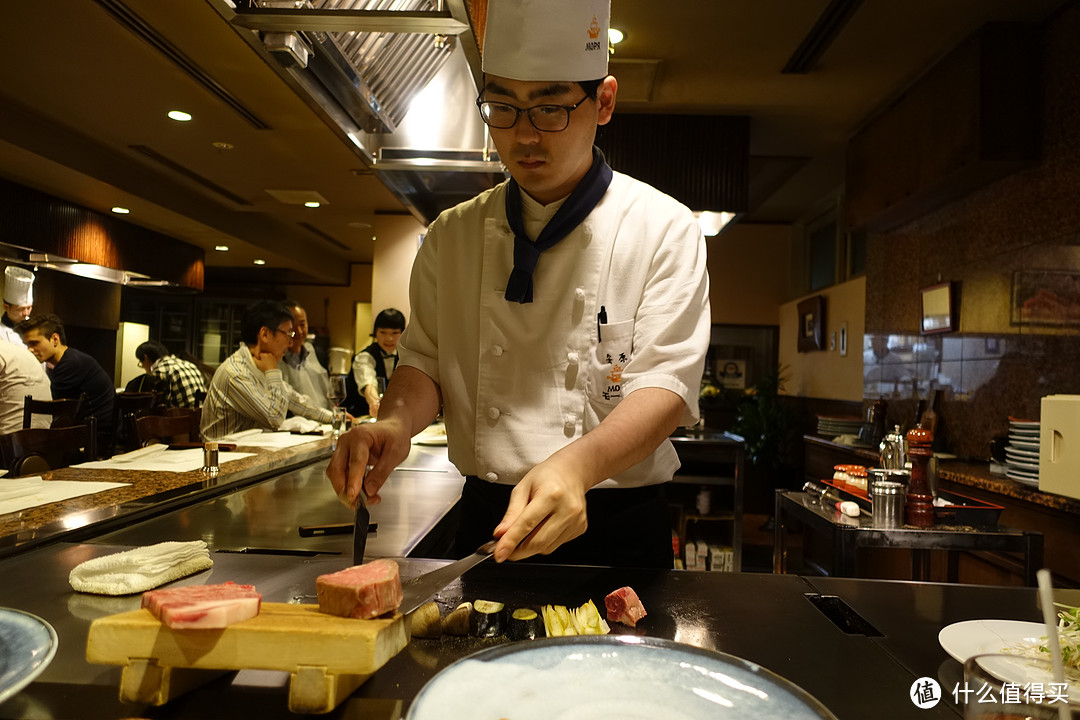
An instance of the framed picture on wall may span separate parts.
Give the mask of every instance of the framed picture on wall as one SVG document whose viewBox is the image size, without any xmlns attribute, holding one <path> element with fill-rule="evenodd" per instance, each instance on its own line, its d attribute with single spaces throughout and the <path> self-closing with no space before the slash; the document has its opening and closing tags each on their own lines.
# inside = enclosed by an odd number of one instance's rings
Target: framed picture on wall
<svg viewBox="0 0 1080 720">
<path fill-rule="evenodd" d="M 824 349 L 825 326 L 824 315 L 824 296 L 819 295 L 804 300 L 797 304 L 798 322 L 798 336 L 797 348 L 798 352 L 806 352 Z"/>
<path fill-rule="evenodd" d="M 956 331 L 958 327 L 958 308 L 956 288 L 956 284 L 952 282 L 944 282 L 921 289 L 921 331 L 923 335 Z"/>
<path fill-rule="evenodd" d="M 1054 326 L 1080 326 L 1080 272 L 1049 270 L 1021 270 L 1014 273 L 1011 312 L 1011 324 Z"/>
</svg>

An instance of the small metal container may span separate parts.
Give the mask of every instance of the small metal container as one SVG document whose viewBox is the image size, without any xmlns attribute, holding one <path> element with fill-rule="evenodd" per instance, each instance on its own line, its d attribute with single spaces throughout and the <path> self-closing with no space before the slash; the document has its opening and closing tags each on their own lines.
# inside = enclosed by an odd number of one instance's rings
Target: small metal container
<svg viewBox="0 0 1080 720">
<path fill-rule="evenodd" d="M 204 445 L 204 458 L 202 471 L 214 475 L 218 474 L 219 470 L 219 450 L 217 442 L 206 442 Z"/>
<path fill-rule="evenodd" d="M 875 528 L 897 528 L 902 526 L 903 522 L 906 494 L 906 487 L 899 482 L 879 480 L 872 483 L 872 523 Z"/>
<path fill-rule="evenodd" d="M 869 498 L 873 501 L 873 485 L 878 482 L 899 482 L 906 487 L 910 482 L 910 470 L 902 469 L 870 468 L 867 470 L 868 476 L 867 493 Z"/>
</svg>

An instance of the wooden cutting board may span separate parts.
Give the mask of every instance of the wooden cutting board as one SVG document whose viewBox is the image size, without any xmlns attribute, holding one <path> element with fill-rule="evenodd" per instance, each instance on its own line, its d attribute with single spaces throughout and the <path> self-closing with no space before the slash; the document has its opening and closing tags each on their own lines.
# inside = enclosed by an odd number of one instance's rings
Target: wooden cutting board
<svg viewBox="0 0 1080 720">
<path fill-rule="evenodd" d="M 374 672 L 407 645 L 409 638 L 404 618 L 399 614 L 387 619 L 361 620 L 345 618 L 319 613 L 317 605 L 262 603 L 258 616 L 219 630 L 172 630 L 143 609 L 98 619 L 91 624 L 87 644 L 88 662 L 124 666 L 120 692 L 121 701 L 160 704 L 226 671 L 249 669 L 290 671 L 289 710 L 300 713 L 328 713 Z"/>
</svg>

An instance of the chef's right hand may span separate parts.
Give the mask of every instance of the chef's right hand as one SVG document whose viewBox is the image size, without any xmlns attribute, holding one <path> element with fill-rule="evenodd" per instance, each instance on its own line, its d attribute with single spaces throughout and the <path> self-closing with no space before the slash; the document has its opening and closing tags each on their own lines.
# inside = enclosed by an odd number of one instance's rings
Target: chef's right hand
<svg viewBox="0 0 1080 720">
<path fill-rule="evenodd" d="M 411 437 L 404 424 L 397 420 L 392 419 L 373 423 L 364 423 L 340 436 L 334 453 L 325 472 L 340 500 L 354 510 L 362 492 L 367 506 L 381 502 L 378 492 L 396 466 L 406 459 L 411 449 Z"/>
</svg>

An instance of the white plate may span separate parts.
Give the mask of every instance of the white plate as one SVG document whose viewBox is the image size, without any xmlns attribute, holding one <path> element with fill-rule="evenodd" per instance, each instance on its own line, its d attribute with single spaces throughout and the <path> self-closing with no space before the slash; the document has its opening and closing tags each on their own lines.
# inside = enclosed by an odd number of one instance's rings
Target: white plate
<svg viewBox="0 0 1080 720">
<path fill-rule="evenodd" d="M 1033 459 L 1038 459 L 1040 456 L 1040 452 L 1036 449 L 1027 449 L 1020 447 L 1015 447 L 1012 445 L 1008 445 L 1005 449 L 1006 454 L 1012 454 Z"/>
<path fill-rule="evenodd" d="M 1020 428 L 1033 428 L 1037 429 L 1041 427 L 1041 421 L 1034 421 L 1015 419 L 1010 418 L 1009 423 L 1011 427 Z"/>
<path fill-rule="evenodd" d="M 1046 627 L 1040 623 L 994 619 L 961 621 L 945 627 L 939 633 L 938 640 L 942 648 L 961 664 L 974 655 L 1004 652 L 1021 647 L 1025 643 L 1040 643 L 1046 636 Z M 1001 672 L 994 672 L 1000 679 L 1021 685 L 1034 679 L 1026 676 L 1024 667 L 1018 666 L 1000 666 Z M 1080 688 L 1074 678 L 1070 684 L 1070 697 L 1075 702 L 1080 700 Z M 1045 682 L 1053 682 L 1051 676 L 1039 678 Z"/>
<path fill-rule="evenodd" d="M 1021 484 L 1032 487 L 1039 487 L 1039 481 L 1037 477 L 1034 478 L 1025 476 L 1017 473 L 1015 471 L 1009 470 L 1006 474 L 1007 477 Z"/>
<path fill-rule="evenodd" d="M 726 718 L 752 720 L 836 718 L 822 704 L 796 686 L 772 672 L 736 657 L 665 640 L 632 636 L 613 635 L 520 641 L 487 649 L 449 665 L 424 686 L 409 709 L 406 720 L 458 720 L 480 718 L 512 718 L 516 720 L 623 720 L 644 719 L 685 720 Z"/>
<path fill-rule="evenodd" d="M 1042 623 L 997 619 L 981 619 L 954 623 L 939 630 L 938 641 L 942 648 L 961 664 L 973 655 L 1002 652 L 1006 648 L 1025 642 L 1036 642 L 1047 634 L 1045 627 Z"/>
<path fill-rule="evenodd" d="M 56 632 L 49 623 L 33 614 L 8 608 L 0 608 L 0 704 L 26 686 L 44 670 L 54 657 L 58 643 Z"/>
<path fill-rule="evenodd" d="M 1005 449 L 1011 448 L 1026 451 L 1038 453 L 1041 447 L 1039 441 L 1029 441 L 1012 439 Z"/>
<path fill-rule="evenodd" d="M 1038 459 L 1006 454 L 1007 461 L 1007 465 L 1014 465 L 1022 469 L 1030 469 L 1038 471 L 1040 466 Z"/>
<path fill-rule="evenodd" d="M 1042 432 L 1038 430 L 1033 430 L 1029 431 L 1025 430 L 1017 430 L 1015 429 L 1009 432 L 1009 439 L 1013 441 L 1038 442 Z"/>
</svg>

